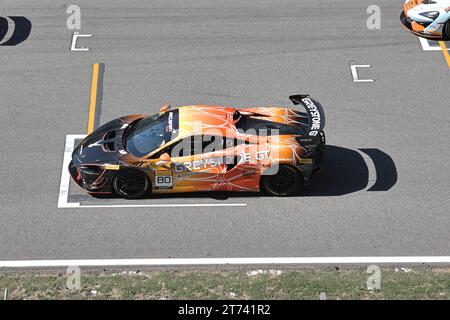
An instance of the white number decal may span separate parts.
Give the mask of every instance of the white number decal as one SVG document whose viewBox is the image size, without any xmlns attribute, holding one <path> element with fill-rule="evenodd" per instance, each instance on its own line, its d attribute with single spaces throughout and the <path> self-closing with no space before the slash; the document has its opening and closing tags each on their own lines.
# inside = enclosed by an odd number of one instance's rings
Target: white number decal
<svg viewBox="0 0 450 320">
<path fill-rule="evenodd" d="M 173 185 L 172 175 L 158 175 L 158 173 L 155 177 L 155 187 L 158 188 L 171 188 Z"/>
</svg>

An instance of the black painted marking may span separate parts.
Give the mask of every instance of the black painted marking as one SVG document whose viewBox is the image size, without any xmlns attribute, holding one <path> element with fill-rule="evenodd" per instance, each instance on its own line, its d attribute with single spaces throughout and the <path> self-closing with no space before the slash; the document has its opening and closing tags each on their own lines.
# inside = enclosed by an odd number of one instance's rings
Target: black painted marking
<svg viewBox="0 0 450 320">
<path fill-rule="evenodd" d="M 0 17 L 0 43 L 6 35 L 7 33 L 9 28 L 8 24 L 8 20 L 6 18 L 2 17 Z"/>
<path fill-rule="evenodd" d="M 9 18 L 14 22 L 15 26 L 14 31 L 10 38 L 5 42 L 0 45 L 3 46 L 14 46 L 21 43 L 26 40 L 29 36 L 31 32 L 32 26 L 31 21 L 25 17 L 21 16 L 10 16 Z M 6 18 L 0 17 L 0 41 L 2 41 L 8 30 L 8 22 Z M 6 20 L 6 28 L 4 24 Z"/>
</svg>

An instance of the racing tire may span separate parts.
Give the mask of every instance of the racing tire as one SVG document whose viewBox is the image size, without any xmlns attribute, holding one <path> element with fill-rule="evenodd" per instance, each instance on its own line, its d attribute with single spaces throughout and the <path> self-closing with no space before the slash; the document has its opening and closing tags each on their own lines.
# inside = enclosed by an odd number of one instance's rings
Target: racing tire
<svg viewBox="0 0 450 320">
<path fill-rule="evenodd" d="M 295 168 L 291 166 L 287 165 L 280 164 L 276 173 L 272 174 L 263 175 L 261 178 L 261 189 L 267 193 L 271 195 L 279 197 L 290 196 L 297 194 L 303 185 L 303 177 L 301 173 Z"/>
<path fill-rule="evenodd" d="M 126 199 L 139 199 L 150 193 L 151 189 L 151 183 L 147 175 L 141 171 L 129 169 L 120 171 L 118 175 L 115 176 L 112 182 L 113 189 L 116 194 Z"/>
<path fill-rule="evenodd" d="M 447 21 L 443 27 L 442 34 L 443 36 L 443 40 L 446 41 L 450 41 L 450 20 L 448 21 Z"/>
</svg>

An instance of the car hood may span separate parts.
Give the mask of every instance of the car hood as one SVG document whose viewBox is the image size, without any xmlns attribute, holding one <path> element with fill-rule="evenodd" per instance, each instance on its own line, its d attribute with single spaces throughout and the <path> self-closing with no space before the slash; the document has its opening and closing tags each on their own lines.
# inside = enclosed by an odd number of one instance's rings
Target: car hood
<svg viewBox="0 0 450 320">
<path fill-rule="evenodd" d="M 120 157 L 127 154 L 123 144 L 123 134 L 130 125 L 133 122 L 143 117 L 143 115 L 134 115 L 115 119 L 105 124 L 97 129 L 81 141 L 72 153 L 72 160 L 76 166 L 92 164 L 115 164 L 119 162 Z"/>
<path fill-rule="evenodd" d="M 420 13 L 430 12 L 433 11 L 437 11 L 445 13 L 444 9 L 450 6 L 450 0 L 441 0 L 425 1 L 411 0 L 405 2 L 404 11 L 405 9 L 405 15 L 409 17 L 418 22 L 430 22 L 434 20 L 420 15 Z"/>
</svg>

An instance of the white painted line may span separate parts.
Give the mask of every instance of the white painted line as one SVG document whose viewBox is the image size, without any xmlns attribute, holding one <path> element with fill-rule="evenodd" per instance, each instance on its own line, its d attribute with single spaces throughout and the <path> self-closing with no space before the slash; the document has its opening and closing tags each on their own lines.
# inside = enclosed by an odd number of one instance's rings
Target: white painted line
<svg viewBox="0 0 450 320">
<path fill-rule="evenodd" d="M 129 208 L 150 207 L 244 207 L 248 205 L 245 203 L 222 203 L 224 204 L 218 203 L 196 203 L 192 204 L 146 204 L 124 205 L 80 205 L 76 207 L 81 208 Z"/>
<path fill-rule="evenodd" d="M 430 46 L 430 44 L 428 40 L 421 37 L 418 37 L 423 50 L 424 51 L 442 51 L 442 49 L 439 45 L 435 46 Z M 446 49 L 449 51 L 450 51 L 450 48 Z"/>
<path fill-rule="evenodd" d="M 358 83 L 364 83 L 373 82 L 376 80 L 372 79 L 359 79 L 359 78 L 357 70 L 359 68 L 371 68 L 371 65 L 356 65 L 354 60 L 350 61 L 351 75 L 352 73 L 353 82 Z"/>
<path fill-rule="evenodd" d="M 0 261 L 0 268 L 19 268 L 42 267 L 90 266 L 94 267 L 117 266 L 180 266 L 221 265 L 304 265 L 327 264 L 418 264 L 422 263 L 427 264 L 450 264 L 450 256 L 402 256 L 380 257 L 374 257 L 283 257 L 245 258 L 209 258 L 155 259 L 109 259 L 75 260 L 30 260 Z"/>
<path fill-rule="evenodd" d="M 90 34 L 81 34 L 78 32 L 74 32 L 72 38 L 70 50 L 73 51 L 87 51 L 91 50 L 89 48 L 81 47 L 76 47 L 77 39 L 80 38 L 89 38 L 93 36 Z"/>
<path fill-rule="evenodd" d="M 79 203 L 68 203 L 68 196 L 70 179 L 70 175 L 68 169 L 69 164 L 71 160 L 71 156 L 74 148 L 74 144 L 76 139 L 83 139 L 86 135 L 69 134 L 66 137 L 64 154 L 62 168 L 60 184 L 60 188 L 58 200 L 58 208 L 71 208 L 79 206 Z"/>
<path fill-rule="evenodd" d="M 64 153 L 60 184 L 60 188 L 58 200 L 58 208 L 128 208 L 151 207 L 157 208 L 176 207 L 244 207 L 248 205 L 245 203 L 196 203 L 188 204 L 190 203 L 182 204 L 137 204 L 103 205 L 83 205 L 78 202 L 68 202 L 68 198 L 70 179 L 68 168 L 76 139 L 82 139 L 87 135 L 81 134 L 70 134 L 66 136 L 65 149 Z"/>
</svg>

